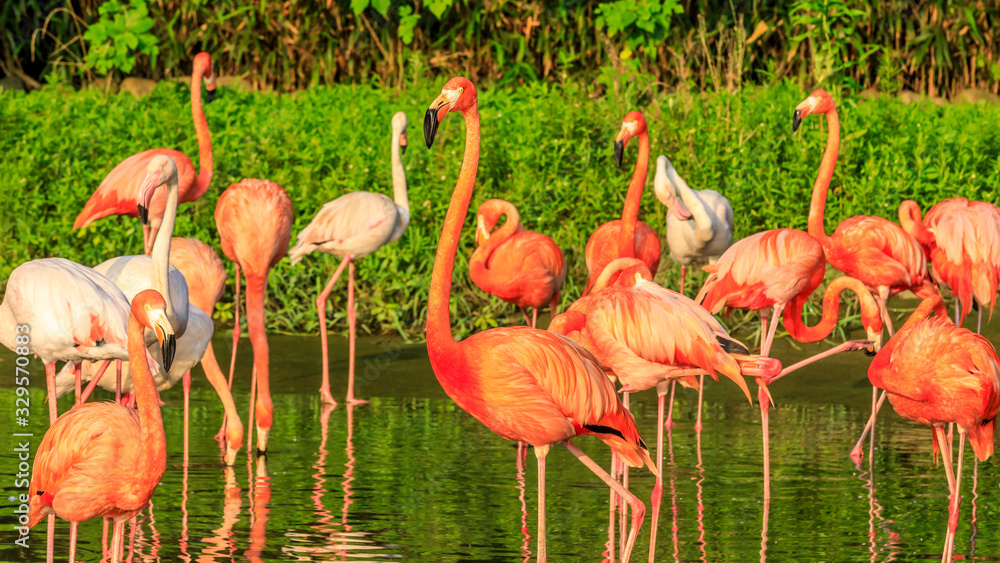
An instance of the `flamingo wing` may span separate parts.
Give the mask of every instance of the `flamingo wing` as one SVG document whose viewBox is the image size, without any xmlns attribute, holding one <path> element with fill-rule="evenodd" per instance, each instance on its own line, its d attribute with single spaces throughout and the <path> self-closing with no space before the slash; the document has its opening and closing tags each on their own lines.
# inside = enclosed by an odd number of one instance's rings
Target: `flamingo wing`
<svg viewBox="0 0 1000 563">
<path fill-rule="evenodd" d="M 288 253 L 291 225 L 294 213 L 292 202 L 286 191 L 273 181 L 257 179 L 244 179 L 237 183 L 230 185 L 220 197 L 215 210 L 215 218 L 222 244 L 222 249 L 227 258 L 243 267 L 247 276 L 262 276 Z M 264 236 L 272 233 L 278 236 Z"/>
<path fill-rule="evenodd" d="M 316 216 L 297 236 L 297 243 L 289 253 L 293 264 L 298 262 L 305 255 L 316 249 L 339 256 L 345 256 L 349 254 L 355 259 L 368 255 L 390 241 L 399 219 L 399 210 L 393 200 L 383 194 L 368 192 L 353 192 L 344 195 L 324 205 Z"/>
<path fill-rule="evenodd" d="M 208 315 L 212 314 L 216 305 L 224 293 L 227 276 L 224 265 L 215 250 L 209 245 L 195 238 L 174 237 L 171 242 L 171 248 L 169 260 L 171 265 L 177 268 L 187 282 L 189 301 Z"/>
</svg>

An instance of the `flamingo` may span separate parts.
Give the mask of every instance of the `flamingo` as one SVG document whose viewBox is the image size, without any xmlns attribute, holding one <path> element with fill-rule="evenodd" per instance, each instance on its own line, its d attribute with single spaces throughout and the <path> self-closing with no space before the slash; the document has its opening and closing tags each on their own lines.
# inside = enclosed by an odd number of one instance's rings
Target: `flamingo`
<svg viewBox="0 0 1000 563">
<path fill-rule="evenodd" d="M 621 258 L 611 262 L 596 282 L 591 293 L 575 303 L 563 314 L 553 319 L 549 331 L 573 336 L 622 381 L 624 392 L 636 392 L 656 387 L 658 397 L 657 468 L 658 477 L 652 495 L 652 528 L 649 553 L 651 562 L 655 553 L 656 533 L 662 493 L 664 405 L 667 388 L 678 379 L 708 372 L 715 380 L 720 372 L 738 385 L 753 403 L 743 376 L 765 377 L 777 375 L 781 370 L 780 361 L 750 355 L 745 346 L 733 339 L 713 316 L 689 298 L 653 283 L 651 273 L 641 261 L 633 258 Z M 613 286 L 607 283 L 616 273 L 617 281 Z"/>
<path fill-rule="evenodd" d="M 480 129 L 476 88 L 469 80 L 458 76 L 449 80 L 427 111 L 424 122 L 425 142 L 430 149 L 440 122 L 451 112 L 461 112 L 466 124 L 466 143 L 462 167 L 444 223 L 432 274 L 428 307 L 427 343 L 430 362 L 440 384 L 457 405 L 503 438 L 532 443 L 538 462 L 538 561 L 546 561 L 545 520 L 545 459 L 553 443 L 563 445 L 630 504 L 634 515 L 623 561 L 629 558 L 645 513 L 645 505 L 605 472 L 569 440 L 577 436 L 591 434 L 608 444 L 628 465 L 656 469 L 630 415 L 594 357 L 584 348 L 560 335 L 527 327 L 502 327 L 478 333 L 458 343 L 451 332 L 449 304 L 454 263 L 463 224 L 473 192 L 479 156 Z"/>
<path fill-rule="evenodd" d="M 169 369 L 174 349 L 174 334 L 166 313 L 166 302 L 155 290 L 147 290 L 137 295 L 132 302 L 127 331 L 127 350 L 135 377 L 138 411 L 113 402 L 79 404 L 56 420 L 45 434 L 36 453 L 29 490 L 29 529 L 47 516 L 57 516 L 70 521 L 70 561 L 74 561 L 78 524 L 96 517 L 114 518 L 115 524 L 110 561 L 119 561 L 125 521 L 137 514 L 150 500 L 166 469 L 166 440 L 155 388 L 148 366 L 147 353 L 143 332 L 144 328 L 153 330 L 162 347 L 162 364 Z"/>
<path fill-rule="evenodd" d="M 828 140 L 813 190 L 808 220 L 808 232 L 822 244 L 826 261 L 847 275 L 860 280 L 875 294 L 890 337 L 895 333 L 886 304 L 890 296 L 908 289 L 921 298 L 928 298 L 938 292 L 928 274 L 925 254 L 919 243 L 900 226 L 881 217 L 855 216 L 842 221 L 831 236 L 826 236 L 823 218 L 827 194 L 839 151 L 840 134 L 839 119 L 832 97 L 824 90 L 816 90 L 797 106 L 793 116 L 792 130 L 794 134 L 804 118 L 812 114 L 826 114 L 828 128 Z M 872 414 L 868 425 L 850 455 L 856 460 L 860 460 L 862 443 L 869 428 L 874 428 L 877 412 L 877 408 Z M 873 388 L 873 404 L 877 404 L 877 390 Z M 874 433 L 869 447 L 874 448 Z"/>
<path fill-rule="evenodd" d="M 733 244 L 734 213 L 729 201 L 722 195 L 711 189 L 692 190 L 679 175 L 668 158 L 661 154 L 657 159 L 657 167 L 654 179 L 654 192 L 659 201 L 668 207 L 666 237 L 672 259 L 681 266 L 680 294 L 684 294 L 686 267 L 692 263 L 705 262 L 712 264 Z"/>
<path fill-rule="evenodd" d="M 136 189 L 151 160 L 158 155 L 167 155 L 176 162 L 178 169 L 180 202 L 191 202 L 201 197 L 209 188 L 213 174 L 213 163 L 209 129 L 202 109 L 201 94 L 201 81 L 205 83 L 207 93 L 206 98 L 209 103 L 215 98 L 216 82 L 212 67 L 211 56 L 206 52 L 202 52 L 194 57 L 191 85 L 191 102 L 192 116 L 198 141 L 200 167 L 196 178 L 192 161 L 180 151 L 164 148 L 147 150 L 136 154 L 119 163 L 102 181 L 74 222 L 74 230 L 85 227 L 97 220 L 113 215 L 139 216 L 134 205 L 137 194 Z M 144 253 L 149 254 L 164 215 L 166 197 L 156 197 L 148 207 L 149 225 L 143 225 Z"/>
<path fill-rule="evenodd" d="M 661 251 L 660 242 L 652 228 L 637 219 L 642 194 L 646 178 L 649 154 L 649 137 L 645 119 L 639 111 L 631 111 L 624 118 L 614 146 L 616 164 L 620 169 L 626 144 L 633 137 L 639 137 L 639 153 L 627 193 L 621 219 L 607 222 L 598 227 L 591 236 L 585 248 L 585 258 L 589 276 L 583 295 L 588 294 L 608 263 L 617 258 L 640 258 L 654 275 L 658 269 Z"/>
<path fill-rule="evenodd" d="M 526 230 L 519 222 L 519 215 L 514 205 L 500 199 L 492 199 L 481 204 L 477 212 L 477 247 L 468 261 L 471 280 L 482 290 L 522 309 L 530 306 L 533 310 L 529 325 L 536 328 L 538 309 L 548 305 L 554 314 L 559 302 L 559 294 L 567 273 L 567 266 L 560 248 L 549 236 Z M 493 232 L 500 216 L 506 216 L 505 224 Z"/>
<path fill-rule="evenodd" d="M 960 504 L 960 489 L 966 434 L 978 460 L 985 461 L 993 454 L 997 412 L 1000 408 L 1000 362 L 992 344 L 985 338 L 968 330 L 954 326 L 949 320 L 939 295 L 924 299 L 898 333 L 889 340 L 870 365 L 867 375 L 872 385 L 885 391 L 891 404 L 900 416 L 932 427 L 936 443 L 947 449 L 945 469 L 950 491 L 949 518 L 942 561 L 951 562 Z M 944 423 L 956 423 L 959 431 L 957 473 L 952 472 L 950 446 L 944 434 Z M 937 317 L 928 318 L 933 310 Z"/>
<path fill-rule="evenodd" d="M 904 201 L 899 208 L 899 219 L 903 228 L 928 249 L 933 269 L 932 275 L 937 282 L 951 288 L 958 301 L 956 305 L 956 323 L 959 327 L 972 308 L 973 298 L 981 306 L 988 305 L 991 315 L 996 302 L 998 281 L 1000 277 L 1000 208 L 989 202 L 970 201 L 965 198 L 952 198 L 933 205 L 922 221 L 919 205 L 911 200 Z M 977 332 L 981 331 L 981 307 L 979 313 L 979 328 Z"/>
<path fill-rule="evenodd" d="M 322 381 L 320 391 L 321 402 L 337 405 L 330 392 L 326 313 L 326 304 L 329 294 L 346 266 L 348 270 L 348 289 L 347 316 L 349 328 L 349 369 L 347 403 L 363 403 L 354 396 L 356 317 L 354 302 L 354 262 L 399 239 L 408 225 L 410 218 L 405 172 L 401 158 L 407 143 L 406 133 L 407 119 L 404 112 L 397 112 L 392 119 L 391 159 L 393 183 L 393 199 L 376 192 L 354 192 L 346 194 L 324 205 L 316 216 L 297 236 L 297 243 L 288 254 L 293 266 L 306 255 L 317 250 L 340 257 L 341 263 L 317 298 L 316 306 L 319 317 L 322 354 Z"/>
<path fill-rule="evenodd" d="M 273 407 L 269 386 L 269 352 L 264 321 L 264 301 L 266 297 L 268 271 L 286 255 L 290 239 L 293 210 L 291 199 L 282 187 L 270 180 L 244 179 L 229 186 L 219 198 L 215 212 L 215 218 L 225 256 L 235 264 L 237 287 L 240 282 L 241 269 L 247 282 L 246 298 L 247 320 L 254 359 L 254 367 L 251 389 L 251 398 L 260 388 L 256 403 L 251 399 L 252 415 L 248 418 L 252 434 L 254 420 L 258 429 L 257 446 L 259 454 L 266 452 L 268 436 L 273 420 Z"/>
</svg>

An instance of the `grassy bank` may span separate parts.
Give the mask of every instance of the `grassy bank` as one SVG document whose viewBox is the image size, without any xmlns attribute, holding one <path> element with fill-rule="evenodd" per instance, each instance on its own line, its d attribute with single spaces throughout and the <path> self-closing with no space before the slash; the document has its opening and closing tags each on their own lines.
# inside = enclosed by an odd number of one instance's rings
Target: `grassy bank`
<svg viewBox="0 0 1000 563">
<path fill-rule="evenodd" d="M 181 207 L 175 235 L 197 237 L 219 247 L 213 213 L 218 194 L 240 178 L 269 178 L 287 188 L 296 207 L 293 237 L 327 201 L 354 189 L 391 193 L 389 119 L 396 110 L 408 113 L 410 148 L 404 156 L 413 218 L 404 238 L 358 263 L 359 328 L 370 333 L 393 332 L 422 339 L 427 287 L 438 235 L 461 163 L 464 135 L 460 119 L 446 120 L 431 151 L 420 142 L 423 112 L 442 84 L 417 89 L 390 90 L 359 86 L 317 87 L 292 96 L 224 90 L 206 110 L 214 149 L 215 175 L 211 190 L 201 200 Z M 94 91 L 45 90 L 31 94 L 0 93 L 0 196 L 3 208 L 0 277 L 25 260 L 58 255 L 92 266 L 112 256 L 141 252 L 141 228 L 135 219 L 107 218 L 80 232 L 72 231 L 73 220 L 105 174 L 121 159 L 146 148 L 175 147 L 196 158 L 197 150 L 185 86 L 163 82 L 150 97 L 108 96 Z M 525 227 L 551 235 L 564 250 L 570 271 L 563 297 L 565 304 L 578 296 L 586 278 L 582 249 L 595 226 L 619 216 L 637 151 L 629 145 L 622 170 L 614 167 L 612 143 L 633 95 L 592 97 L 588 86 L 535 84 L 518 88 L 480 90 L 483 148 L 472 211 L 486 198 L 503 197 L 518 206 Z M 642 107 L 650 125 L 652 156 L 667 154 L 691 187 L 717 189 L 729 197 L 735 211 L 737 238 L 771 227 L 805 227 L 811 188 L 826 139 L 825 124 L 815 117 L 807 119 L 797 136 L 790 135 L 792 109 L 809 93 L 789 85 L 694 97 L 666 96 L 643 100 Z M 871 213 L 895 220 L 898 204 L 909 197 L 926 207 L 947 197 L 964 196 L 996 202 L 1000 180 L 1000 110 L 986 105 L 903 105 L 895 99 L 839 99 L 843 138 L 827 209 L 827 232 L 845 217 Z M 274 331 L 314 333 L 319 325 L 312 301 L 337 264 L 334 257 L 316 254 L 293 268 L 286 259 L 271 272 L 268 325 Z M 456 329 L 462 333 L 516 321 L 513 308 L 480 292 L 468 279 L 466 261 L 473 247 L 474 216 L 469 214 L 455 278 L 452 305 Z M 662 234 L 665 211 L 653 197 L 651 168 L 640 217 Z M 343 284 L 332 295 L 333 327 L 346 331 Z M 657 280 L 674 288 L 680 271 L 666 256 Z M 224 324 L 232 320 L 230 286 L 216 319 Z"/>
</svg>

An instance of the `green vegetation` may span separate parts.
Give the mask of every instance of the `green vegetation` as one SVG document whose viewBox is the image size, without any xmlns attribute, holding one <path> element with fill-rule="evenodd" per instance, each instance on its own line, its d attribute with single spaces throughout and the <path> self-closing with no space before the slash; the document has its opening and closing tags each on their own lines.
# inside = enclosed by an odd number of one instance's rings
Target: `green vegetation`
<svg viewBox="0 0 1000 563">
<path fill-rule="evenodd" d="M 779 226 L 805 228 L 811 189 L 826 140 L 824 120 L 809 117 L 796 137 L 790 134 L 791 111 L 808 93 L 792 85 L 746 89 L 734 94 L 652 96 L 632 80 L 616 96 L 594 97 L 596 86 L 530 84 L 519 88 L 481 88 L 483 146 L 473 210 L 486 198 L 503 197 L 518 206 L 525 227 L 550 235 L 563 247 L 570 270 L 562 302 L 577 298 L 586 279 L 582 249 L 597 225 L 619 216 L 638 148 L 628 145 L 623 169 L 614 167 L 612 141 L 627 110 L 641 106 L 650 124 L 652 156 L 667 154 L 692 187 L 716 189 L 728 196 L 736 212 L 736 237 Z M 370 332 L 395 332 L 422 339 L 428 281 L 441 224 L 460 168 L 465 132 L 459 119 L 445 121 L 430 152 L 420 142 L 423 111 L 440 90 L 440 83 L 401 91 L 361 86 L 318 87 L 290 96 L 223 89 L 206 111 L 214 148 L 215 178 L 207 196 L 182 206 L 175 233 L 219 244 L 213 216 L 217 195 L 243 177 L 272 179 L 288 189 L 295 206 L 294 234 L 307 224 L 324 203 L 351 190 L 391 192 L 389 154 L 391 114 L 401 109 L 409 115 L 411 145 L 405 156 L 413 219 L 403 239 L 358 262 L 359 326 Z M 186 86 L 163 81 L 148 98 L 50 88 L 33 94 L 0 93 L 0 153 L 0 190 L 3 213 L 0 275 L 5 279 L 16 265 L 33 258 L 59 255 L 91 266 L 113 256 L 141 252 L 141 228 L 135 219 L 107 218 L 80 232 L 71 231 L 73 220 L 106 173 L 123 158 L 146 148 L 175 147 L 198 158 Z M 895 220 L 898 203 L 910 197 L 925 206 L 955 195 L 997 202 L 1000 178 L 1000 113 L 988 105 L 905 105 L 894 99 L 840 98 L 842 146 L 827 208 L 828 232 L 844 217 L 872 213 Z M 338 263 L 335 257 L 314 254 L 295 267 L 283 260 L 271 274 L 268 323 L 273 331 L 314 333 L 319 325 L 312 301 Z M 521 320 L 514 308 L 482 293 L 468 279 L 466 261 L 473 247 L 474 215 L 469 214 L 452 300 L 456 329 L 463 333 Z M 662 234 L 666 213 L 652 195 L 652 168 L 640 217 Z M 332 295 L 333 326 L 346 332 L 343 282 Z M 679 269 L 665 256 L 657 281 L 676 288 Z M 216 320 L 231 323 L 231 283 Z"/>
<path fill-rule="evenodd" d="M 297 2 L 172 0 L 147 2 L 161 63 L 155 66 L 148 50 L 138 49 L 132 73 L 149 78 L 174 77 L 188 72 L 194 52 L 209 50 L 221 75 L 241 75 L 260 87 L 286 91 L 345 82 L 374 83 L 398 88 L 445 76 L 463 74 L 479 84 L 592 82 L 609 66 L 641 70 L 666 89 L 739 89 L 742 84 L 775 85 L 788 78 L 833 90 L 873 87 L 886 93 L 905 88 L 933 96 L 954 94 L 971 87 L 1000 91 L 1000 3 L 969 0 L 753 0 L 749 2 L 672 0 L 302 0 Z M 4 73 L 56 81 L 90 82 L 96 77 L 84 68 L 94 46 L 83 33 L 101 19 L 104 0 L 10 0 L 0 8 L 0 70 Z"/>
</svg>

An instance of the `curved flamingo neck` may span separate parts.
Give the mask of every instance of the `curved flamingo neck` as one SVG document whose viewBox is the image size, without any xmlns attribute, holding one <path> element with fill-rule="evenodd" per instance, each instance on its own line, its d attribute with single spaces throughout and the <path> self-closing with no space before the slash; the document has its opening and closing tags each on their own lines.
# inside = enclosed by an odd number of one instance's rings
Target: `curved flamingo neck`
<svg viewBox="0 0 1000 563">
<path fill-rule="evenodd" d="M 213 160 L 209 129 L 203 110 L 201 96 L 201 84 L 204 73 L 204 68 L 196 67 L 192 75 L 191 86 L 191 102 L 192 116 L 199 147 L 199 172 L 191 191 L 186 196 L 186 201 L 192 201 L 204 195 L 210 186 L 213 175 Z"/>
<path fill-rule="evenodd" d="M 802 321 L 802 311 L 808 296 L 803 296 L 794 300 L 792 306 L 786 309 L 783 316 L 785 327 L 793 338 L 801 342 L 817 342 L 827 337 L 831 334 L 837 323 L 839 315 L 840 295 L 845 290 L 853 291 L 860 299 L 862 322 L 866 329 L 874 327 L 882 328 L 882 322 L 878 305 L 868 289 L 858 280 L 843 275 L 830 283 L 824 293 L 822 317 L 816 325 L 809 327 Z"/>
<path fill-rule="evenodd" d="M 648 168 L 649 151 L 650 145 L 648 133 L 644 128 L 638 136 L 639 148 L 638 156 L 627 194 L 621 218 L 618 253 L 618 257 L 631 258 L 635 257 L 635 236 L 637 219 Z"/>
<path fill-rule="evenodd" d="M 138 409 L 143 448 L 142 465 L 138 470 L 138 475 L 161 475 L 165 469 L 166 453 L 164 428 L 155 385 L 149 367 L 144 337 L 144 327 L 134 315 L 130 315 L 128 327 L 127 340 L 130 366 Z"/>
<path fill-rule="evenodd" d="M 179 326 L 177 314 L 171 298 L 169 279 L 169 258 L 179 200 L 177 175 L 173 174 L 167 183 L 167 199 L 164 215 L 151 251 L 152 269 L 152 288 L 160 292 L 166 302 L 166 310 L 169 320 L 175 327 Z"/>
<path fill-rule="evenodd" d="M 905 330 L 922 321 L 928 318 L 932 312 L 948 320 L 947 312 L 944 307 L 943 301 L 939 293 L 930 297 L 925 298 L 907 320 L 905 324 L 896 333 L 897 335 Z"/>
<path fill-rule="evenodd" d="M 481 263 L 483 268 L 485 268 L 485 264 L 496 250 L 500 246 L 518 232 L 519 222 L 519 215 L 515 207 L 508 203 L 500 207 L 500 214 L 506 216 L 506 222 L 498 229 L 488 236 L 490 237 L 481 243 L 474 252 L 470 264 L 473 262 Z"/>
<path fill-rule="evenodd" d="M 466 126 L 466 144 L 461 171 L 445 218 L 432 272 L 428 303 L 427 339 L 429 351 L 452 352 L 457 351 L 457 344 L 451 332 L 449 305 L 454 263 L 462 228 L 473 192 L 478 166 L 480 139 L 480 125 L 477 105 L 475 102 L 470 108 L 462 112 Z"/>
<path fill-rule="evenodd" d="M 831 108 L 826 114 L 828 125 L 828 138 L 826 148 L 821 163 L 819 172 L 814 185 L 808 221 L 808 232 L 826 248 L 830 245 L 829 237 L 825 234 L 824 219 L 825 205 L 830 184 L 838 156 L 840 138 L 839 119 L 835 106 Z"/>
</svg>

